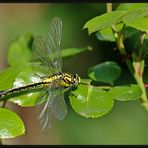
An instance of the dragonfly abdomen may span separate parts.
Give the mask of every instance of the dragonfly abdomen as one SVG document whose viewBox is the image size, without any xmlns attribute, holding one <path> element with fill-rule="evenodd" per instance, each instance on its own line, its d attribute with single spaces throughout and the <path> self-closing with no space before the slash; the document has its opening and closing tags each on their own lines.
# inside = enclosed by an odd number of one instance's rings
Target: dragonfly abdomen
<svg viewBox="0 0 148 148">
<path fill-rule="evenodd" d="M 54 88 L 58 87 L 67 88 L 78 84 L 80 80 L 80 78 L 76 75 L 73 76 L 66 73 L 59 72 L 59 73 L 54 74 L 50 76 L 46 77 L 40 82 L 35 83 L 23 86 L 16 88 L 14 88 L 6 90 L 0 92 L 0 97 L 7 96 L 5 95 L 16 93 L 21 91 L 26 90 L 30 88 L 34 88 L 38 86 L 40 86 L 45 87 L 50 85 L 51 84 L 55 84 L 51 87 L 56 87 Z"/>
<path fill-rule="evenodd" d="M 45 78 L 40 82 L 30 84 L 22 86 L 19 87 L 6 90 L 0 92 L 0 97 L 1 97 L 11 94 L 19 92 L 25 90 L 32 88 L 34 88 L 38 86 L 42 86 L 42 87 L 50 85 L 52 82 L 57 80 L 61 78 L 62 76 L 62 74 L 60 73 L 56 73 L 58 74 L 52 74 L 54 75 Z"/>
<path fill-rule="evenodd" d="M 14 88 L 6 90 L 0 92 L 0 97 L 6 96 L 6 95 L 14 93 L 19 92 L 23 90 L 24 90 L 35 87 L 40 86 L 44 84 L 44 82 L 37 82 L 39 83 L 35 83 L 23 86 L 16 88 Z"/>
</svg>

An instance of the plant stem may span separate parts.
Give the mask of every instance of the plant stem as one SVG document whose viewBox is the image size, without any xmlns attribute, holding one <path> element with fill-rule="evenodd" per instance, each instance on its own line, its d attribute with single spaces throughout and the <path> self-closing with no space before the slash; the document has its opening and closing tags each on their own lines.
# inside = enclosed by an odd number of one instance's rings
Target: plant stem
<svg viewBox="0 0 148 148">
<path fill-rule="evenodd" d="M 140 98 L 141 104 L 148 112 L 148 103 L 146 91 L 143 80 L 143 78 L 139 76 L 135 73 L 134 76 L 136 80 L 136 81 L 141 89 L 142 90 L 142 94 Z"/>
<path fill-rule="evenodd" d="M 143 81 L 142 74 L 143 76 L 144 66 L 144 61 L 142 56 L 143 54 L 143 46 L 145 34 L 145 32 L 142 32 L 141 35 L 141 46 L 138 57 L 137 58 L 137 62 L 136 60 L 133 64 L 135 72 L 134 75 L 135 78 L 142 91 L 142 94 L 140 99 L 141 103 L 146 110 L 148 111 L 148 102 L 147 98 L 146 89 Z"/>
<path fill-rule="evenodd" d="M 142 90 L 142 94 L 140 98 L 141 103 L 144 108 L 148 111 L 148 102 L 146 93 L 146 89 L 145 89 L 143 80 L 142 76 L 143 72 L 143 67 L 141 58 L 139 59 L 139 57 L 137 62 L 135 62 L 135 64 L 132 64 L 130 60 L 127 58 L 125 58 L 125 62 L 129 69 L 131 73 L 134 77 L 137 83 L 141 89 Z M 116 33 L 118 32 L 115 32 L 114 28 L 112 28 L 114 35 L 115 33 L 119 35 L 117 36 L 116 34 L 115 38 L 116 36 L 116 42 L 119 50 L 121 54 L 121 55 L 126 57 L 127 55 L 127 53 L 125 49 L 123 41 L 123 37 L 124 37 L 122 32 Z M 139 55 L 141 56 L 141 54 Z M 140 60 L 140 62 L 138 61 Z M 133 62 L 134 63 L 134 60 Z M 133 66 L 134 65 L 136 66 Z"/>
<path fill-rule="evenodd" d="M 112 3 L 108 3 L 106 4 L 107 8 L 107 12 L 111 12 L 112 10 Z"/>
<path fill-rule="evenodd" d="M 141 35 L 141 47 L 139 51 L 139 60 L 142 59 L 143 49 L 144 37 L 145 39 L 146 32 L 142 32 Z"/>
<path fill-rule="evenodd" d="M 4 100 L 3 105 L 2 103 L 2 108 L 4 108 L 6 106 L 7 100 Z"/>
<path fill-rule="evenodd" d="M 132 62 L 127 58 L 125 58 L 125 62 L 132 75 L 133 75 L 137 83 L 141 89 L 142 90 L 142 94 L 140 98 L 141 104 L 146 110 L 147 112 L 148 110 L 148 103 L 146 91 L 143 80 L 142 76 L 143 72 L 143 68 L 144 66 L 142 64 L 142 55 L 143 51 L 141 50 L 144 48 L 142 48 L 144 40 L 145 34 L 145 32 L 142 32 L 141 39 L 141 46 L 139 56 L 137 60 L 139 61 L 135 62 L 135 67 L 134 65 L 134 60 L 132 65 Z M 127 53 L 124 45 L 124 35 L 121 30 L 121 32 L 119 32 L 117 31 L 115 25 L 111 25 L 113 26 L 111 27 L 116 41 L 117 46 L 120 52 L 123 57 L 127 57 Z M 107 12 L 111 12 L 112 10 L 112 3 L 107 3 Z M 123 26 L 123 30 L 124 28 L 126 26 Z"/>
<path fill-rule="evenodd" d="M 123 41 L 123 37 L 124 37 L 122 32 L 120 32 L 119 34 L 118 32 L 118 37 L 116 41 L 118 48 L 122 56 L 125 57 L 125 61 L 125 62 L 127 65 L 132 75 L 134 74 L 134 70 L 131 62 L 128 58 L 126 58 L 127 57 L 127 53 L 125 49 Z"/>
</svg>

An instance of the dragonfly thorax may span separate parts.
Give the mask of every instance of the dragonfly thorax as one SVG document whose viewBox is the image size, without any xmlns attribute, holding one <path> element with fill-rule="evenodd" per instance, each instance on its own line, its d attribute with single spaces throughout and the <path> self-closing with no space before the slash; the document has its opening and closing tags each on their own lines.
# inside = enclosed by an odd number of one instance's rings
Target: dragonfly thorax
<svg viewBox="0 0 148 148">
<path fill-rule="evenodd" d="M 43 81 L 44 85 L 49 85 L 50 83 L 54 83 L 55 85 L 55 87 L 65 87 L 63 88 L 73 87 L 77 86 L 80 82 L 80 77 L 76 74 L 69 74 L 60 72 L 55 74 L 54 74 L 48 77 L 45 77 Z"/>
<path fill-rule="evenodd" d="M 74 87 L 78 85 L 80 82 L 80 77 L 76 74 L 71 75 L 71 74 L 64 73 L 63 78 L 64 83 L 65 82 L 67 87 L 73 87 L 74 85 Z"/>
</svg>

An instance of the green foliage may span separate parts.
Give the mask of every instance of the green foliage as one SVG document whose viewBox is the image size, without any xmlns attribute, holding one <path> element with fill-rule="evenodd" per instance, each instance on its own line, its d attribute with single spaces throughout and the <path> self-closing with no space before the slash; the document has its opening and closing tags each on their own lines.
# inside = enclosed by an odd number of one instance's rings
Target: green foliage
<svg viewBox="0 0 148 148">
<path fill-rule="evenodd" d="M 2 108 L 0 108 L 0 136 L 1 140 L 3 138 L 11 138 L 19 136 L 24 134 L 25 132 L 25 128 L 23 122 L 17 114 L 8 109 Z"/>
<path fill-rule="evenodd" d="M 115 39 L 113 34 L 112 33 L 112 29 L 111 28 L 108 28 L 101 30 L 96 33 L 97 39 L 102 41 L 106 41 L 115 42 Z M 116 26 L 117 30 L 121 30 L 121 29 L 123 26 L 123 24 L 117 24 Z"/>
<path fill-rule="evenodd" d="M 48 72 L 48 68 L 41 66 L 40 63 L 34 62 L 33 63 L 34 54 L 32 54 L 32 44 L 33 38 L 31 34 L 24 34 L 16 39 L 10 46 L 8 52 L 8 59 L 7 59 L 10 66 L 5 70 L 0 73 L 0 80 L 1 78 L 0 86 L 0 90 L 4 90 L 12 88 L 15 88 L 41 81 L 41 77 L 46 75 L 44 74 Z M 24 134 L 25 128 L 23 124 L 23 121 L 19 121 L 22 120 L 12 112 L 8 110 L 1 108 L 0 109 L 0 113 L 3 112 L 0 117 L 1 123 L 0 138 L 9 138 L 18 136 L 22 134 Z M 43 88 L 34 88 L 32 89 L 28 89 L 21 92 L 16 92 L 12 94 L 10 94 L 1 98 L 1 101 L 6 100 L 19 105 L 20 106 L 25 107 L 34 106 L 38 104 L 38 98 L 39 98 L 43 96 L 45 92 Z M 85 48 L 70 48 L 62 50 L 62 56 L 67 58 L 68 57 L 80 54 L 80 53 L 85 52 L 92 49 L 89 46 Z M 4 116 L 2 116 L 3 114 L 4 112 Z M 8 119 L 9 117 L 10 121 Z"/>
<path fill-rule="evenodd" d="M 134 7 L 130 7 L 128 11 L 122 10 L 122 7 L 119 11 L 120 7 L 118 7 L 118 10 L 107 13 L 96 17 L 88 21 L 84 26 L 84 28 L 88 28 L 89 35 L 90 34 L 94 32 L 109 28 L 113 27 L 112 26 L 122 22 L 126 25 L 142 31 L 147 31 L 148 29 L 146 24 L 148 23 L 147 14 L 148 16 L 148 8 L 144 5 L 143 7 L 139 7 L 139 4 L 137 9 Z"/>
<path fill-rule="evenodd" d="M 29 63 L 25 65 L 24 65 L 22 70 L 17 76 L 13 84 L 14 89 L 15 88 L 23 86 L 30 84 L 32 84 L 36 82 L 38 82 L 42 79 L 40 77 L 35 75 L 34 73 L 35 73 L 32 68 L 30 63 Z M 36 100 L 41 94 L 40 92 L 35 89 L 31 90 L 33 91 L 29 90 L 24 91 L 24 93 L 21 93 L 21 95 L 15 96 L 14 94 L 13 98 L 9 99 L 9 101 L 10 101 L 24 107 L 31 106 L 37 105 L 36 104 Z M 39 90 L 41 91 L 40 88 Z M 17 93 L 15 94 L 17 95 Z"/>
<path fill-rule="evenodd" d="M 107 62 L 102 63 L 94 66 L 89 69 L 88 74 L 91 79 L 95 81 L 105 82 L 108 83 L 112 83 L 119 77 L 121 73 L 121 69 L 119 65 L 116 63 L 111 61 L 107 61 Z"/>
<path fill-rule="evenodd" d="M 31 47 L 33 39 L 32 35 L 28 33 L 25 34 L 15 40 L 10 46 L 8 51 L 8 55 L 7 59 L 10 66 L 16 65 L 17 64 L 21 64 L 25 63 L 30 60 L 32 55 L 31 54 Z"/>
<path fill-rule="evenodd" d="M 86 29 L 84 28 L 88 28 L 89 35 L 90 34 L 94 32 L 99 31 L 103 29 L 109 28 L 113 25 L 121 22 L 123 17 L 126 13 L 126 11 L 112 11 L 114 12 L 110 12 L 96 17 L 90 20 L 85 24 L 83 28 Z"/>
<path fill-rule="evenodd" d="M 0 81 L 1 79 L 0 84 L 0 90 L 3 90 L 11 88 L 14 81 L 17 75 L 21 70 L 21 66 L 12 66 L 14 67 L 10 67 L 1 72 L 0 73 Z"/>
<path fill-rule="evenodd" d="M 139 8 L 139 9 L 128 12 L 127 14 L 123 19 L 123 21 L 126 25 L 134 28 L 141 31 L 145 31 L 148 32 L 148 26 L 145 24 L 148 24 L 148 8 L 146 7 L 142 8 Z"/>
<path fill-rule="evenodd" d="M 148 53 L 147 46 L 148 46 L 147 37 L 146 33 L 148 30 L 147 23 L 148 25 L 148 8 L 145 6 L 148 4 L 121 4 L 116 10 L 103 14 L 92 19 L 85 23 L 83 29 L 87 28 L 89 34 L 95 33 L 98 40 L 102 41 L 115 42 L 119 51 L 137 84 L 131 84 L 127 86 L 126 81 L 124 85 L 120 86 L 114 86 L 115 82 L 119 77 L 122 73 L 122 68 L 116 62 L 110 61 L 103 62 L 93 66 L 89 68 L 87 74 L 90 79 L 82 79 L 80 85 L 76 89 L 71 91 L 70 99 L 70 103 L 75 112 L 82 116 L 86 118 L 97 118 L 106 115 L 113 107 L 115 101 L 127 101 L 141 99 L 141 102 L 144 102 L 144 107 L 148 110 L 148 104 L 142 76 L 144 71 L 144 54 Z M 37 82 L 41 80 L 41 76 L 45 76 L 48 70 L 44 67 L 41 67 L 40 63 L 32 62 L 32 56 L 33 52 L 31 47 L 33 38 L 31 34 L 24 34 L 12 43 L 8 51 L 8 62 L 10 66 L 9 68 L 0 73 L 0 90 L 8 89 L 14 87 L 18 87 L 30 84 Z M 1 138 L 7 138 L 14 137 L 19 135 L 24 134 L 24 127 L 23 123 L 19 117 L 14 113 L 6 109 L 0 108 L 0 118 L 1 122 L 0 131 Z M 37 102 L 37 98 L 41 97 L 44 93 L 43 89 L 37 89 L 30 90 L 30 89 L 23 92 L 19 92 L 13 95 L 10 95 L 8 101 L 10 101 L 24 107 L 31 106 L 35 106 Z M 62 57 L 65 58 L 71 57 L 87 51 L 92 51 L 89 46 L 82 48 L 68 48 L 62 50 Z M 133 37 L 138 36 L 135 42 L 139 46 L 136 46 L 136 51 L 133 46 L 130 51 L 126 50 L 125 42 Z M 101 82 L 109 84 L 106 86 L 99 86 L 97 82 Z M 133 53 L 131 59 L 128 58 L 129 53 Z M 94 85 L 93 81 L 97 81 L 95 85 Z M 131 43 L 135 46 L 133 42 Z M 145 34 L 147 38 L 145 38 Z"/>
<path fill-rule="evenodd" d="M 139 34 L 139 30 L 138 30 L 134 28 L 130 27 L 127 26 L 123 31 L 124 35 L 124 39 L 132 38 L 132 36 L 135 36 L 133 35 L 139 36 L 136 34 Z"/>
<path fill-rule="evenodd" d="M 118 6 L 116 9 L 117 10 L 125 10 L 125 11 L 129 10 L 140 9 L 138 8 L 148 7 L 148 4 L 146 3 L 122 3 L 119 5 Z"/>
<path fill-rule="evenodd" d="M 115 40 L 114 36 L 113 36 L 111 28 L 106 28 L 108 29 L 104 29 L 96 33 L 96 35 L 97 39 L 103 41 L 107 41 L 114 42 Z"/>
<path fill-rule="evenodd" d="M 139 86 L 137 85 L 131 85 L 129 86 L 118 86 L 114 87 L 109 90 L 110 94 L 112 94 L 112 95 L 114 98 L 115 99 L 119 101 L 126 101 L 139 99 L 140 95 L 141 97 L 142 92 Z"/>
<path fill-rule="evenodd" d="M 93 49 L 89 46 L 85 48 L 71 48 L 63 49 L 62 52 L 62 57 L 64 58 L 76 55 L 86 51 L 92 50 Z"/>
<path fill-rule="evenodd" d="M 89 20 L 85 24 L 83 28 L 87 28 L 89 35 L 96 32 L 96 36 L 98 40 L 103 41 L 115 42 L 117 46 L 118 50 L 130 71 L 137 84 L 138 85 L 122 86 L 117 86 L 110 88 L 109 92 L 115 100 L 122 101 L 126 101 L 140 99 L 144 107 L 148 112 L 148 100 L 145 86 L 143 81 L 143 77 L 145 58 L 148 52 L 147 47 L 147 38 L 148 26 L 147 28 L 148 20 L 148 4 L 120 4 L 115 11 L 111 11 L 108 8 L 108 12 Z M 93 80 L 103 82 L 109 82 L 111 83 L 119 77 L 121 73 L 121 68 L 117 66 L 112 72 L 112 67 L 108 66 L 106 69 L 106 65 L 103 63 L 90 68 L 88 72 L 89 77 Z M 112 6 L 109 3 L 108 6 Z M 126 46 L 129 44 L 130 46 Z"/>
<path fill-rule="evenodd" d="M 111 28 L 107 28 L 102 30 L 101 30 L 98 32 L 96 34 L 97 39 L 103 41 L 111 42 L 115 42 L 116 41 L 114 35 L 112 33 L 112 29 Z M 124 35 L 124 39 L 130 38 L 131 37 L 135 35 L 138 35 L 136 34 L 140 32 L 138 30 L 131 27 L 126 27 L 123 31 Z M 119 31 L 123 28 L 123 24 L 116 24 L 115 26 L 118 31 Z"/>
<path fill-rule="evenodd" d="M 86 117 L 87 118 L 96 118 L 102 116 L 106 114 L 112 109 L 114 101 L 112 95 L 106 91 L 100 88 L 94 87 L 96 86 L 86 85 L 79 85 L 77 90 L 72 92 L 72 95 L 70 97 L 70 102 L 72 106 L 72 107 L 76 112 L 82 116 Z"/>
</svg>

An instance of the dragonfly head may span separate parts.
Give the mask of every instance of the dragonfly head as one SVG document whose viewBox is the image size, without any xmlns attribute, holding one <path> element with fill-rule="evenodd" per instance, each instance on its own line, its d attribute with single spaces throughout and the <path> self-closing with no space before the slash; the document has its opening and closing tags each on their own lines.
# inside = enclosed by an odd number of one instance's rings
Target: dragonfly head
<svg viewBox="0 0 148 148">
<path fill-rule="evenodd" d="M 80 82 L 80 77 L 76 74 L 70 74 L 64 73 L 64 75 L 62 75 L 62 82 L 61 80 L 60 85 L 68 88 L 70 87 L 74 87 L 78 86 L 78 85 Z"/>
<path fill-rule="evenodd" d="M 76 74 L 75 73 L 72 77 L 72 85 L 74 86 L 78 86 L 78 84 L 79 84 L 81 80 L 79 76 Z"/>
</svg>

